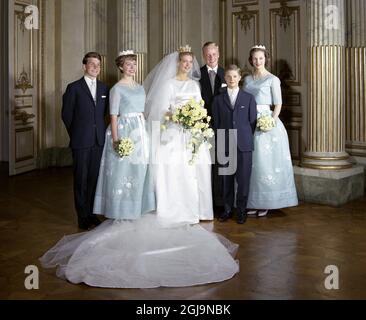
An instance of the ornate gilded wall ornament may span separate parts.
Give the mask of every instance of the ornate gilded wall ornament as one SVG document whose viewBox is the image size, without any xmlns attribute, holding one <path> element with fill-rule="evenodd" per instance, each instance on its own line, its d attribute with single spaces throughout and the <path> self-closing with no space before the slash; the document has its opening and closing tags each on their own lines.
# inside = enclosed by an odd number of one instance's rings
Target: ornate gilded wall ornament
<svg viewBox="0 0 366 320">
<path fill-rule="evenodd" d="M 29 80 L 28 74 L 25 71 L 23 66 L 23 71 L 21 72 L 16 84 L 15 88 L 17 89 L 21 89 L 23 91 L 23 95 L 27 89 L 33 88 Z"/>
<path fill-rule="evenodd" d="M 238 18 L 241 22 L 241 26 L 245 33 L 251 28 L 251 20 L 256 17 L 255 16 L 252 12 L 251 13 L 245 5 L 241 7 L 241 11 L 238 14 Z"/>
<path fill-rule="evenodd" d="M 276 15 L 280 17 L 280 26 L 284 28 L 285 32 L 290 23 L 291 23 L 291 17 L 294 11 L 297 9 L 287 6 L 287 1 L 281 0 L 280 4 L 280 8 L 276 9 L 273 10 Z"/>
<path fill-rule="evenodd" d="M 17 109 L 14 111 L 12 111 L 12 115 L 14 115 L 14 120 L 21 120 L 23 125 L 25 125 L 27 124 L 29 119 L 35 118 L 35 116 L 34 114 L 30 114 L 25 111 L 20 111 Z"/>
</svg>

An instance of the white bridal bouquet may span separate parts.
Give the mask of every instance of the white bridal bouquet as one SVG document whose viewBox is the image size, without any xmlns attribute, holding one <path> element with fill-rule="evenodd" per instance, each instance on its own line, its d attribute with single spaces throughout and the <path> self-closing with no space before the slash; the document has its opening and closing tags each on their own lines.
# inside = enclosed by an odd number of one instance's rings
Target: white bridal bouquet
<svg viewBox="0 0 366 320">
<path fill-rule="evenodd" d="M 200 147 L 202 143 L 207 142 L 210 149 L 211 143 L 208 143 L 208 139 L 214 136 L 214 131 L 210 128 L 209 124 L 211 117 L 207 115 L 207 111 L 204 107 L 204 101 L 202 100 L 198 102 L 192 98 L 185 104 L 176 108 L 173 113 L 170 112 L 166 114 L 164 124 L 162 125 L 162 129 L 166 129 L 167 122 L 173 122 L 180 125 L 185 129 L 189 130 L 191 134 L 191 138 L 189 142 L 187 147 L 192 150 L 192 159 L 188 162 L 192 165 L 196 159 Z"/>
<path fill-rule="evenodd" d="M 271 115 L 261 115 L 257 120 L 257 128 L 262 131 L 266 132 L 269 131 L 276 126 L 276 125 L 275 121 Z"/>
<path fill-rule="evenodd" d="M 133 141 L 129 138 L 123 138 L 119 139 L 115 147 L 115 149 L 118 154 L 121 158 L 126 157 L 131 155 L 134 150 L 134 145 Z"/>
</svg>

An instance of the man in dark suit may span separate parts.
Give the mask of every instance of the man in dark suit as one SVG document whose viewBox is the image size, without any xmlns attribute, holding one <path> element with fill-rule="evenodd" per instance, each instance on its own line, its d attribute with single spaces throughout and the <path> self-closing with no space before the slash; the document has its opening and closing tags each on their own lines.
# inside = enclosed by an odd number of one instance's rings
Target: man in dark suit
<svg viewBox="0 0 366 320">
<path fill-rule="evenodd" d="M 212 116 L 212 102 L 214 97 L 220 93 L 220 89 L 225 82 L 224 75 L 224 69 L 218 65 L 219 55 L 219 47 L 213 42 L 208 42 L 204 44 L 202 50 L 203 56 L 206 63 L 201 69 L 201 77 L 200 82 L 202 99 L 204 100 L 207 111 L 209 116 Z"/>
<path fill-rule="evenodd" d="M 208 115 L 212 117 L 212 102 L 214 97 L 220 93 L 222 86 L 226 86 L 224 76 L 224 69 L 218 65 L 219 55 L 219 47 L 213 42 L 206 42 L 202 48 L 202 53 L 206 64 L 200 69 L 201 73 L 200 83 L 202 99 L 204 100 Z M 217 172 L 218 168 L 215 163 L 212 167 L 212 196 L 214 204 L 215 214 L 221 210 L 219 207 L 223 205 L 221 196 L 222 192 L 222 184 L 221 177 L 218 176 Z"/>
<path fill-rule="evenodd" d="M 235 178 L 238 185 L 236 196 L 237 216 L 237 223 L 242 224 L 246 221 L 247 216 L 246 209 L 249 190 L 249 186 L 252 166 L 253 136 L 256 126 L 256 121 L 257 115 L 255 98 L 251 95 L 241 90 L 238 85 L 241 77 L 239 68 L 235 65 L 230 65 L 225 71 L 225 78 L 228 88 L 222 93 L 214 98 L 212 108 L 214 123 L 214 128 L 218 135 L 225 133 L 224 145 L 220 144 L 220 136 L 216 148 L 220 167 L 218 171 L 226 171 L 223 175 L 223 187 L 224 211 L 218 219 L 223 222 L 230 218 L 234 204 L 235 192 Z M 228 161 L 224 164 L 223 157 L 228 157 Z M 230 146 L 230 139 L 235 143 Z"/>
<path fill-rule="evenodd" d="M 105 114 L 108 108 L 108 87 L 96 79 L 100 72 L 101 56 L 95 52 L 90 52 L 85 55 L 83 62 L 84 77 L 68 85 L 66 91 L 63 96 L 62 117 L 70 138 L 70 148 L 72 149 L 74 178 L 74 198 L 78 219 L 78 227 L 86 230 L 101 223 L 93 213 L 93 209 L 94 199 L 100 164 L 105 138 L 106 125 L 105 122 Z"/>
</svg>

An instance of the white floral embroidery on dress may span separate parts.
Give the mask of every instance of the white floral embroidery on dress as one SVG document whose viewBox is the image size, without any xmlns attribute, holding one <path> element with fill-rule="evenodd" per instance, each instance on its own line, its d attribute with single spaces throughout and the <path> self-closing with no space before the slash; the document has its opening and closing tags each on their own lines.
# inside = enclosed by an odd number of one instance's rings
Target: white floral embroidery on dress
<svg viewBox="0 0 366 320">
<path fill-rule="evenodd" d="M 266 176 L 262 176 L 261 179 L 262 183 L 263 183 L 269 186 L 274 185 L 276 184 L 276 180 L 272 175 L 268 175 Z"/>
<path fill-rule="evenodd" d="M 272 152 L 273 148 L 271 144 L 268 143 L 264 145 L 262 149 L 263 153 L 266 154 L 272 154 Z"/>
<path fill-rule="evenodd" d="M 128 176 L 130 177 L 124 177 L 122 178 L 122 182 L 123 194 L 127 197 L 131 197 L 132 194 L 134 194 L 136 187 L 136 182 L 134 178 L 135 177 Z"/>
</svg>

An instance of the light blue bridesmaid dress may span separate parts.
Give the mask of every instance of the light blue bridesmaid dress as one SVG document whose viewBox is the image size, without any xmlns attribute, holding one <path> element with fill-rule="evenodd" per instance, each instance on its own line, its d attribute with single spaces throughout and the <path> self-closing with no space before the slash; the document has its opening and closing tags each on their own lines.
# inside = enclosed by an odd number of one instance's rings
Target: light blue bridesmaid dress
<svg viewBox="0 0 366 320">
<path fill-rule="evenodd" d="M 140 218 L 142 214 L 155 210 L 155 197 L 152 177 L 150 173 L 149 162 L 149 138 L 145 126 L 145 120 L 143 114 L 145 103 L 145 92 L 143 87 L 139 85 L 134 88 L 118 83 L 110 90 L 110 114 L 118 116 L 117 130 L 118 132 L 118 138 L 130 138 L 134 143 L 134 151 L 130 156 L 121 158 L 119 156 L 113 148 L 113 143 L 110 125 L 107 129 L 105 142 L 99 174 L 94 204 L 94 213 L 103 215 L 109 218 L 118 220 L 127 219 L 136 219 Z"/>
<path fill-rule="evenodd" d="M 298 205 L 298 201 L 289 146 L 288 136 L 285 128 L 279 117 L 276 122 L 276 126 L 268 132 L 264 132 L 257 129 L 254 134 L 254 148 L 252 162 L 252 171 L 248 199 L 247 208 L 254 209 L 275 209 L 294 206 Z M 246 77 L 244 81 L 243 90 L 253 95 L 257 104 L 257 117 L 264 115 L 273 115 L 270 106 L 273 105 L 282 104 L 280 81 L 276 76 L 270 74 L 261 79 L 255 80 L 252 75 Z"/>
</svg>

